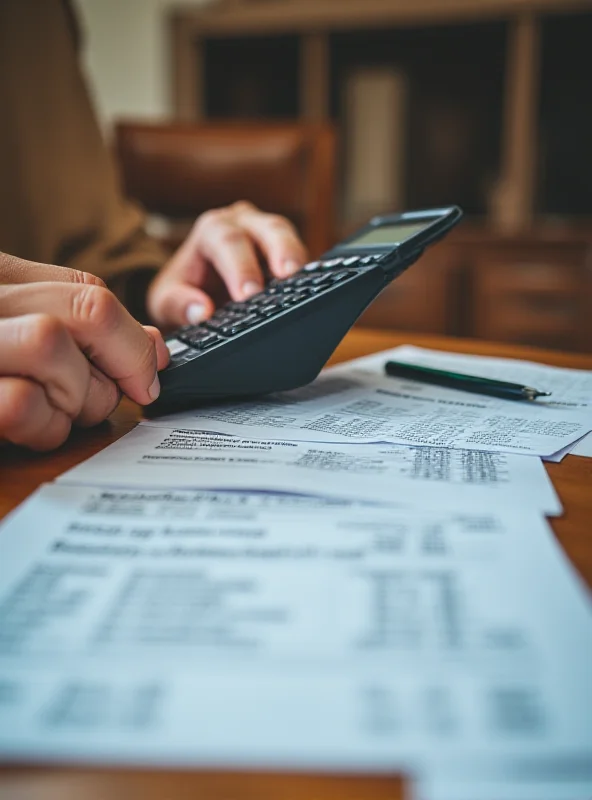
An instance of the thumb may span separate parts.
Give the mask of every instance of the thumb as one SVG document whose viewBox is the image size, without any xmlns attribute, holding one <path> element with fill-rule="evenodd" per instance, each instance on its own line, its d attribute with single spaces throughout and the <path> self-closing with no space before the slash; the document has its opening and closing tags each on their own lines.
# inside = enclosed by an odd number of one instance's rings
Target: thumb
<svg viewBox="0 0 592 800">
<path fill-rule="evenodd" d="M 157 370 L 162 370 L 168 365 L 170 358 L 170 354 L 160 331 L 155 327 L 148 325 L 143 325 L 144 329 L 153 340 L 155 345 L 157 361 Z"/>
<path fill-rule="evenodd" d="M 191 324 L 197 324 L 211 316 L 215 309 L 215 305 L 211 297 L 201 290 L 186 283 L 172 280 L 160 281 L 156 279 L 150 288 L 147 299 L 147 306 L 151 317 L 158 326 L 168 328 Z"/>
<path fill-rule="evenodd" d="M 104 286 L 104 282 L 99 278 L 91 274 L 74 269 L 25 260 L 8 254 L 0 253 L 0 284 L 21 284 L 39 282 L 60 282 Z"/>
</svg>

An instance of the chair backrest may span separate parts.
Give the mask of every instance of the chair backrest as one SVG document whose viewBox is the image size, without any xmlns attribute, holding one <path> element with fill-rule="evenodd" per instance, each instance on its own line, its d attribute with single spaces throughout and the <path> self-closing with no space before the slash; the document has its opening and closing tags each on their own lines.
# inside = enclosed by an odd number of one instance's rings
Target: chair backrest
<svg viewBox="0 0 592 800">
<path fill-rule="evenodd" d="M 249 200 L 263 210 L 284 215 L 296 225 L 313 258 L 334 244 L 335 134 L 331 125 L 250 123 L 154 124 L 120 121 L 115 128 L 115 145 L 125 194 L 143 204 L 147 211 L 175 221 L 186 221 L 209 209 L 227 205 L 238 200 Z"/>
</svg>

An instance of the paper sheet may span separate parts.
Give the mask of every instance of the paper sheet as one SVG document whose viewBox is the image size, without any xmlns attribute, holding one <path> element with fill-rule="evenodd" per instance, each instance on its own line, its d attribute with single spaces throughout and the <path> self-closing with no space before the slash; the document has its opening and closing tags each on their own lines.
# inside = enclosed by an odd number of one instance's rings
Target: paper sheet
<svg viewBox="0 0 592 800">
<path fill-rule="evenodd" d="M 178 488 L 252 489 L 322 494 L 334 497 L 349 497 L 368 501 L 426 505 L 470 510 L 496 507 L 500 504 L 507 508 L 526 507 L 551 515 L 561 514 L 561 506 L 540 459 L 501 453 L 382 444 L 334 444 L 253 440 L 221 436 L 195 431 L 140 426 L 101 452 L 61 476 L 60 481 L 92 484 L 130 486 L 156 486 Z"/>
<path fill-rule="evenodd" d="M 582 439 L 575 445 L 571 451 L 573 455 L 588 457 L 592 457 L 592 435 L 588 435 Z"/>
<path fill-rule="evenodd" d="M 573 409 L 583 409 L 592 408 L 592 371 L 563 368 L 515 359 L 460 354 L 426 349 L 409 345 L 405 345 L 358 359 L 348 364 L 368 367 L 375 371 L 382 371 L 386 360 L 392 359 L 417 365 L 458 372 L 517 383 L 553 393 L 545 403 Z"/>
<path fill-rule="evenodd" d="M 407 345 L 360 359 L 350 363 L 369 368 L 378 373 L 382 372 L 384 362 L 390 358 L 396 360 L 433 368 L 461 372 L 528 385 L 544 391 L 553 392 L 548 402 L 570 410 L 592 409 L 592 371 L 561 368 L 522 360 L 450 353 L 430 350 Z M 588 435 L 571 450 L 569 446 L 548 460 L 559 461 L 570 451 L 574 454 L 592 457 L 592 435 Z"/>
<path fill-rule="evenodd" d="M 576 441 L 592 429 L 592 414 L 591 410 L 541 403 L 518 403 L 385 376 L 372 366 L 378 356 L 332 367 L 310 385 L 293 391 L 274 394 L 260 400 L 233 404 L 218 404 L 143 421 L 144 425 L 209 431 L 251 438 L 358 443 L 384 441 L 395 443 L 548 456 Z"/>
<path fill-rule="evenodd" d="M 60 759 L 118 763 L 364 769 L 414 769 L 434 758 L 471 751 L 497 758 L 592 750 L 591 649 L 592 621 L 588 600 L 539 516 L 526 514 L 358 510 L 353 503 L 268 495 L 111 489 L 52 485 L 35 494 L 0 530 L 0 757 L 4 759 Z"/>
<path fill-rule="evenodd" d="M 411 785 L 409 800 L 588 800 L 592 792 L 592 760 L 588 752 L 560 755 L 551 752 L 544 758 L 525 760 L 510 758 L 500 761 L 467 758 L 452 764 L 441 764 L 437 770 L 431 767 L 415 778 Z"/>
</svg>

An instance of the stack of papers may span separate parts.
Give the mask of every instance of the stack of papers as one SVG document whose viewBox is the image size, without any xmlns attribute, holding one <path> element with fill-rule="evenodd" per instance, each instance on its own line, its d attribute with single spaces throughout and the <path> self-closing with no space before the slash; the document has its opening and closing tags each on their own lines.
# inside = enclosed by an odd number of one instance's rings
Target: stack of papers
<svg viewBox="0 0 592 800">
<path fill-rule="evenodd" d="M 61 482 L 102 485 L 250 490 L 287 491 L 402 505 L 429 503 L 437 508 L 476 510 L 499 507 L 520 509 L 526 506 L 549 516 L 561 515 L 562 507 L 541 460 L 497 452 L 386 444 L 359 445 L 315 442 L 249 439 L 211 434 L 193 430 L 160 428 L 142 425 L 91 459 L 63 475 Z"/>
<path fill-rule="evenodd" d="M 591 374 L 516 362 L 400 348 L 329 369 L 311 386 L 252 402 L 222 405 L 144 422 L 128 435 L 36 493 L 5 522 L 0 539 L 0 754 L 2 758 L 196 766 L 401 771 L 412 775 L 416 800 L 568 800 L 592 795 L 592 614 L 588 593 L 559 548 L 545 517 L 563 513 L 540 457 L 559 459 L 592 430 Z M 553 392 L 552 402 L 516 403 L 383 376 L 383 363 L 390 358 L 527 383 Z"/>
<path fill-rule="evenodd" d="M 403 346 L 390 351 L 392 357 L 399 361 L 422 366 L 468 374 L 477 374 L 482 377 L 507 381 L 536 387 L 541 390 L 551 392 L 551 398 L 545 402 L 537 401 L 537 405 L 560 408 L 566 411 L 579 412 L 592 409 L 592 371 L 553 367 L 535 362 L 449 353 L 410 346 Z M 570 452 L 575 455 L 592 457 L 592 434 L 587 434 L 554 454 L 547 456 L 546 460 L 559 461 Z M 381 373 L 384 363 L 380 353 L 350 362 L 377 374 Z"/>
<path fill-rule="evenodd" d="M 143 424 L 214 432 L 237 436 L 322 442 L 359 443 L 384 442 L 553 457 L 560 451 L 566 451 L 592 430 L 592 400 L 585 406 L 585 390 L 579 383 L 545 402 L 521 403 L 385 376 L 382 367 L 388 359 L 404 360 L 405 353 L 417 352 L 420 348 L 399 348 L 343 364 L 325 371 L 313 384 L 293 391 L 278 393 L 260 401 L 217 405 L 163 417 Z M 429 356 L 429 366 L 446 369 L 451 355 L 445 354 L 444 364 L 439 362 L 437 352 L 419 351 Z M 578 371 L 541 367 L 546 373 L 555 376 L 556 371 L 583 374 Z M 472 362 L 472 374 L 487 373 L 479 364 Z M 590 387 L 588 397 L 592 398 L 592 379 L 589 373 L 583 373 Z M 543 389 L 553 383 L 549 380 L 537 387 Z"/>
</svg>

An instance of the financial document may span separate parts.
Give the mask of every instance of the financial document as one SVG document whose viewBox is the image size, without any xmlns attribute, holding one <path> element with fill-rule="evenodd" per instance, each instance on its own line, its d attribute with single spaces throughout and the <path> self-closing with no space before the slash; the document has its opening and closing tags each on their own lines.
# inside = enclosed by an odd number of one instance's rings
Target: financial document
<svg viewBox="0 0 592 800">
<path fill-rule="evenodd" d="M 310 385 L 293 391 L 277 393 L 255 401 L 214 405 L 143 421 L 143 425 L 201 430 L 250 438 L 332 442 L 371 443 L 379 441 L 404 444 L 549 456 L 573 443 L 592 429 L 592 410 L 542 402 L 523 403 L 467 393 L 405 379 L 388 377 L 376 368 L 378 356 L 339 365 L 326 371 Z M 379 354 L 382 360 L 397 351 Z"/>
<path fill-rule="evenodd" d="M 409 345 L 405 345 L 358 359 L 348 364 L 372 369 L 372 371 L 381 372 L 386 361 L 391 359 L 416 365 L 522 384 L 553 393 L 544 401 L 545 405 L 556 405 L 575 410 L 592 408 L 592 371 L 563 368 L 527 361 L 494 357 L 461 354 L 432 350 Z"/>
<path fill-rule="evenodd" d="M 421 773 L 414 778 L 409 800 L 588 800 L 592 791 L 592 760 L 587 752 L 566 754 L 549 753 L 545 758 L 530 759 L 510 758 L 499 760 L 468 757 L 441 764 L 437 767 L 423 767 Z"/>
<path fill-rule="evenodd" d="M 102 488 L 56 484 L 42 489 L 8 519 L 0 534 L 0 758 L 7 760 L 67 759 L 115 763 L 283 767 L 417 771 L 431 759 L 461 752 L 530 758 L 551 752 L 592 754 L 592 701 L 590 694 L 592 616 L 588 598 L 539 515 L 528 513 L 359 509 L 354 502 L 246 493 Z"/>
<path fill-rule="evenodd" d="M 592 371 L 556 367 L 522 360 L 459 354 L 437 351 L 407 345 L 350 362 L 353 365 L 371 369 L 375 373 L 381 373 L 387 360 L 391 359 L 416 365 L 474 375 L 527 385 L 543 391 L 550 391 L 551 395 L 546 402 L 570 410 L 581 411 L 588 408 L 592 414 Z M 574 454 L 592 457 L 592 435 L 587 435 L 570 450 Z"/>
<path fill-rule="evenodd" d="M 508 508 L 526 506 L 547 515 L 558 515 L 563 510 L 540 459 L 502 453 L 384 444 L 335 444 L 249 439 L 217 435 L 197 431 L 139 426 L 114 444 L 61 476 L 60 481 L 104 485 L 292 491 L 386 503 L 415 504 L 467 509 L 484 509 L 503 505 Z"/>
<path fill-rule="evenodd" d="M 570 450 L 573 455 L 588 457 L 592 457 L 592 435 L 588 435 L 582 439 Z"/>
</svg>

